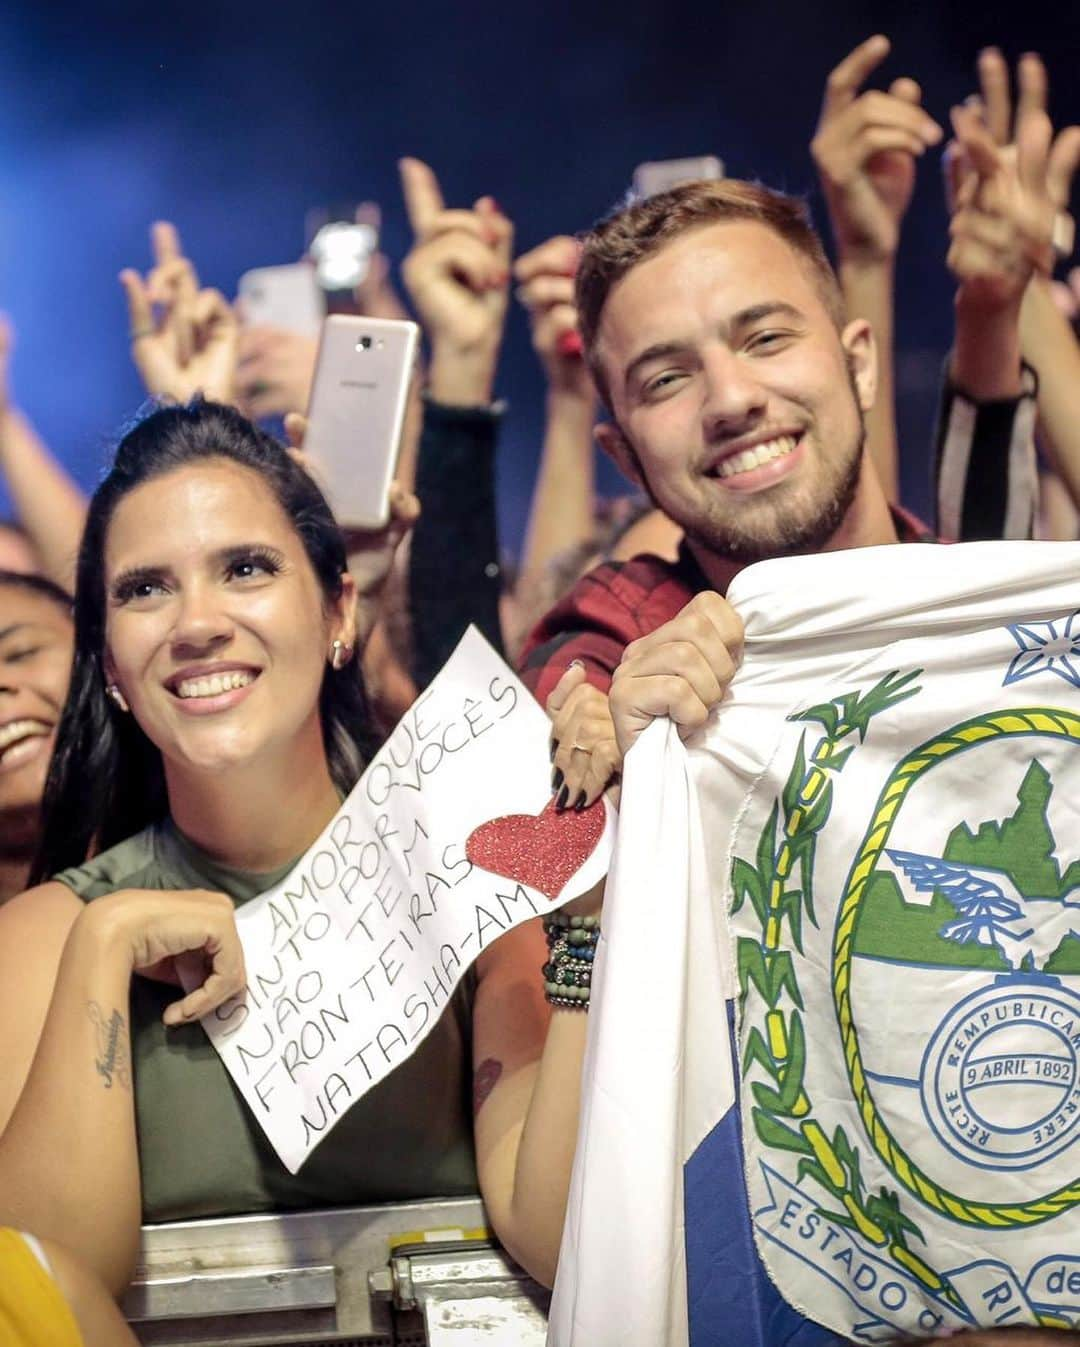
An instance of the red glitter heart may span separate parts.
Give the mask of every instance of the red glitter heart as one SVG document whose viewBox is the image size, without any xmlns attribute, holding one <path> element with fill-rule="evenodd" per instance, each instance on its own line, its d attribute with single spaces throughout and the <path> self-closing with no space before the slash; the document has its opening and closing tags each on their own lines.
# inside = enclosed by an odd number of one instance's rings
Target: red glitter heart
<svg viewBox="0 0 1080 1347">
<path fill-rule="evenodd" d="M 554 899 L 592 853 L 603 834 L 605 822 L 605 806 L 602 801 L 581 812 L 573 810 L 555 811 L 555 801 L 551 799 L 538 816 L 519 814 L 493 819 L 475 828 L 465 844 L 468 859 L 482 869 L 526 885 Z"/>
</svg>

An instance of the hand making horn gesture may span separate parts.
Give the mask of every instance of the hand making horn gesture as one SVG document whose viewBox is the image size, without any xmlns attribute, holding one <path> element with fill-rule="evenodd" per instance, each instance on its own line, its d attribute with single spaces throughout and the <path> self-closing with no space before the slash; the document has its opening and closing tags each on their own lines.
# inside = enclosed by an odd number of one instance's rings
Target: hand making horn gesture
<svg viewBox="0 0 1080 1347">
<path fill-rule="evenodd" d="M 201 289 L 193 264 L 183 254 L 178 234 L 172 223 L 156 222 L 150 231 L 154 265 L 144 280 L 133 268 L 119 273 L 128 304 L 132 358 L 149 394 L 185 402 L 198 392 L 216 401 L 233 401 L 237 359 L 238 325 L 233 309 L 216 289 Z"/>
<path fill-rule="evenodd" d="M 1019 61 L 1016 117 L 1013 121 L 1007 66 L 999 50 L 987 49 L 979 59 L 981 98 L 951 111 L 956 140 L 947 158 L 955 208 L 950 228 L 952 240 L 947 262 L 968 296 L 990 304 L 1017 304 L 1034 272 L 1050 276 L 1057 253 L 1071 252 L 1073 227 L 1066 210 L 1071 182 L 1080 159 L 1080 128 L 1068 127 L 1055 138 L 1048 112 L 1046 71 L 1038 55 L 1027 54 Z"/>
<path fill-rule="evenodd" d="M 514 228 L 489 195 L 478 199 L 472 209 L 447 209 L 435 173 L 418 159 L 406 158 L 399 163 L 407 211 L 414 235 L 414 246 L 403 265 L 403 278 L 431 344 L 430 391 L 435 400 L 460 405 L 489 403 L 506 314 Z"/>
<path fill-rule="evenodd" d="M 876 34 L 857 46 L 829 75 L 811 151 L 820 176 L 841 260 L 878 260 L 895 255 L 899 240 L 900 225 L 913 193 L 916 160 L 943 137 L 940 126 L 921 108 L 921 88 L 915 80 L 903 76 L 892 81 L 887 92 L 861 88 L 890 52 L 889 39 Z"/>
</svg>

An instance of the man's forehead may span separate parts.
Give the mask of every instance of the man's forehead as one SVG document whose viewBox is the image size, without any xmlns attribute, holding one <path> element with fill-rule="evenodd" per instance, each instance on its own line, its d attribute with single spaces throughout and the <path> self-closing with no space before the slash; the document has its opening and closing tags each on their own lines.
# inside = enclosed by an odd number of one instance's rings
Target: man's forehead
<svg viewBox="0 0 1080 1347">
<path fill-rule="evenodd" d="M 766 303 L 786 303 L 803 310 L 821 303 L 803 260 L 774 230 L 753 220 L 716 221 L 687 232 L 629 271 L 613 287 L 606 301 L 597 335 L 598 356 L 616 380 L 636 350 L 642 350 L 656 342 L 679 339 L 683 328 L 688 336 L 697 325 L 725 323 L 742 311 Z"/>
</svg>

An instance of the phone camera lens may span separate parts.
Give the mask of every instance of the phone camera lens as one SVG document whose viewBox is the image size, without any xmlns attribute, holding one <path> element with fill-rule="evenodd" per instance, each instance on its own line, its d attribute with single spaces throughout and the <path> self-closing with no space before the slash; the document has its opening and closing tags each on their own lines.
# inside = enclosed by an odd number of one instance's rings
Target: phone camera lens
<svg viewBox="0 0 1080 1347">
<path fill-rule="evenodd" d="M 372 338 L 368 335 L 363 335 L 358 340 L 357 345 L 357 349 L 366 351 L 370 349 L 372 345 Z"/>
</svg>

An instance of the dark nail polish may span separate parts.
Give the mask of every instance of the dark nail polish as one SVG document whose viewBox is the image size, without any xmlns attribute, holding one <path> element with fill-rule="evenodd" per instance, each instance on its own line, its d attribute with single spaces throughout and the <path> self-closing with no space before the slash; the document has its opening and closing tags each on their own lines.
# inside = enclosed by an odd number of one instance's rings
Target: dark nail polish
<svg viewBox="0 0 1080 1347">
<path fill-rule="evenodd" d="M 564 779 L 564 772 L 560 769 L 556 768 L 552 775 L 552 784 L 551 788 L 553 792 L 558 792 L 563 785 Z"/>
<path fill-rule="evenodd" d="M 565 784 L 560 791 L 556 800 L 556 811 L 561 812 L 565 810 L 569 797 L 569 788 Z"/>
<path fill-rule="evenodd" d="M 559 740 L 552 738 L 550 744 L 549 761 L 554 762 L 555 757 L 559 746 Z"/>
<path fill-rule="evenodd" d="M 575 803 L 574 808 L 575 812 L 583 812 L 587 805 L 587 795 L 582 795 Z"/>
</svg>

